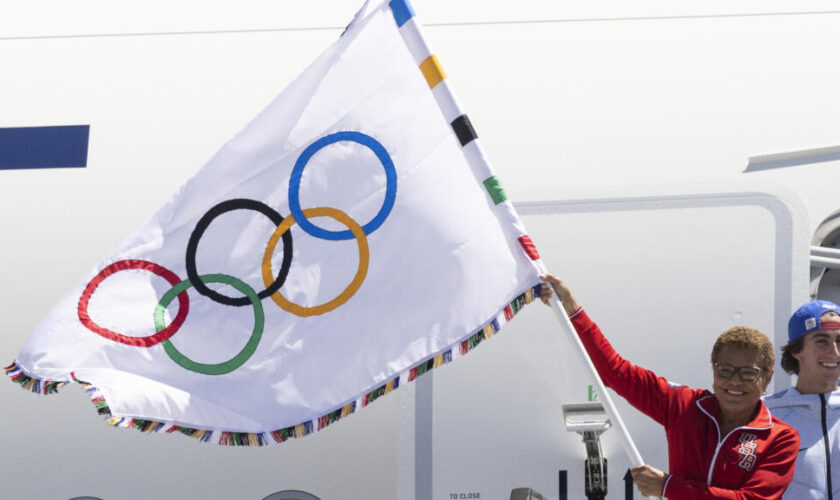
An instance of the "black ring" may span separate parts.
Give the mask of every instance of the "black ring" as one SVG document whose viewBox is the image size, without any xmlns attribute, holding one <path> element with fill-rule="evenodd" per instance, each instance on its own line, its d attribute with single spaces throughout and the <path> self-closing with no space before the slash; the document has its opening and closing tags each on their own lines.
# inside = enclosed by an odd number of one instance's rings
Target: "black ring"
<svg viewBox="0 0 840 500">
<path fill-rule="evenodd" d="M 250 299 L 246 296 L 235 298 L 226 296 L 211 289 L 201 280 L 196 267 L 196 254 L 199 240 L 209 225 L 216 217 L 229 211 L 240 209 L 246 209 L 258 211 L 270 219 L 278 227 L 285 217 L 260 201 L 245 199 L 232 199 L 219 203 L 206 212 L 198 222 L 190 237 L 186 251 L 186 272 L 196 291 L 218 303 L 235 306 L 251 305 Z M 257 294 L 262 300 L 278 291 L 285 281 L 291 264 L 292 254 L 292 239 L 290 231 L 286 231 L 282 236 L 283 244 L 283 257 L 282 264 L 276 278 L 269 287 Z"/>
</svg>

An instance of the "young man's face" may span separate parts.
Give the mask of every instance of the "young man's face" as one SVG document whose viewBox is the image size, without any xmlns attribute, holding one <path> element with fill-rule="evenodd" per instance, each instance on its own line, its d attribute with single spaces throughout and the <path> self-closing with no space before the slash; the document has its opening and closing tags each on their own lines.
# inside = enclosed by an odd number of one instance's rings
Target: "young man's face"
<svg viewBox="0 0 840 500">
<path fill-rule="evenodd" d="M 801 351 L 792 355 L 799 362 L 799 373 L 796 388 L 803 393 L 823 393 L 835 390 L 840 376 L 840 329 L 822 329 L 808 334 L 803 337 L 803 347 Z M 827 313 L 821 317 L 821 323 L 828 321 L 840 322 L 840 316 L 834 313 Z"/>
</svg>

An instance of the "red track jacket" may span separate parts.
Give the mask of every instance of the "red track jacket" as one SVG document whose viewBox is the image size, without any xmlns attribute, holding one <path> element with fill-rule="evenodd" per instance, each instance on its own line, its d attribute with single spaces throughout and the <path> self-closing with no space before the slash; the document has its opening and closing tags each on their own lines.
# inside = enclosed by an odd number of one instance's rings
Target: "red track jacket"
<svg viewBox="0 0 840 500">
<path fill-rule="evenodd" d="M 721 437 L 718 422 L 719 409 L 716 397 L 706 390 L 670 386 L 666 380 L 650 371 L 632 364 L 618 355 L 596 325 L 580 308 L 570 318 L 605 385 L 613 389 L 635 407 L 664 426 L 667 438 L 670 472 L 661 495 L 671 500 L 696 499 L 742 499 L 761 500 L 780 499 L 793 477 L 794 465 L 800 442 L 797 432 L 785 423 L 772 416 L 763 403 L 752 421 Z"/>
</svg>

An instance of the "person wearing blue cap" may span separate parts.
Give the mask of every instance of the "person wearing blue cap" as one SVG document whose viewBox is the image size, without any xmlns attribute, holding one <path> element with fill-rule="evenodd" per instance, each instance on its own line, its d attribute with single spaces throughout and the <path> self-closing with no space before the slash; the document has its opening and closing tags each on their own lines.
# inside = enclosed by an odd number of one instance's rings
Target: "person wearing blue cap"
<svg viewBox="0 0 840 500">
<path fill-rule="evenodd" d="M 765 398 L 765 404 L 777 416 L 798 430 L 801 438 L 801 447 L 796 461 L 794 478 L 783 498 L 799 500 L 821 499 L 840 500 L 840 390 L 837 385 L 840 374 L 840 305 L 824 300 L 815 300 L 802 305 L 790 318 L 788 328 L 789 341 L 782 349 L 781 365 L 786 372 L 797 375 L 795 386 Z"/>
</svg>

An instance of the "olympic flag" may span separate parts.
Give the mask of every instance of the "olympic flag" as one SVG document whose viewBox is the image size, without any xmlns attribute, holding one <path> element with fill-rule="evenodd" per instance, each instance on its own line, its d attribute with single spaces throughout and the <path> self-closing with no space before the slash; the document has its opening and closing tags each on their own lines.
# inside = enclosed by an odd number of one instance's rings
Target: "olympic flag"
<svg viewBox="0 0 840 500">
<path fill-rule="evenodd" d="M 38 325 L 13 364 L 5 369 L 12 380 L 35 392 L 52 393 L 66 383 L 82 383 L 110 425 L 179 433 L 227 445 L 261 445 L 306 435 L 352 413 L 417 376 L 461 356 L 495 332 L 538 293 L 541 262 L 487 161 L 469 121 L 453 98 L 440 65 L 425 45 L 406 0 L 371 0 L 363 6 L 343 35 L 241 132 L 221 148 L 199 172 L 59 302 Z"/>
</svg>

